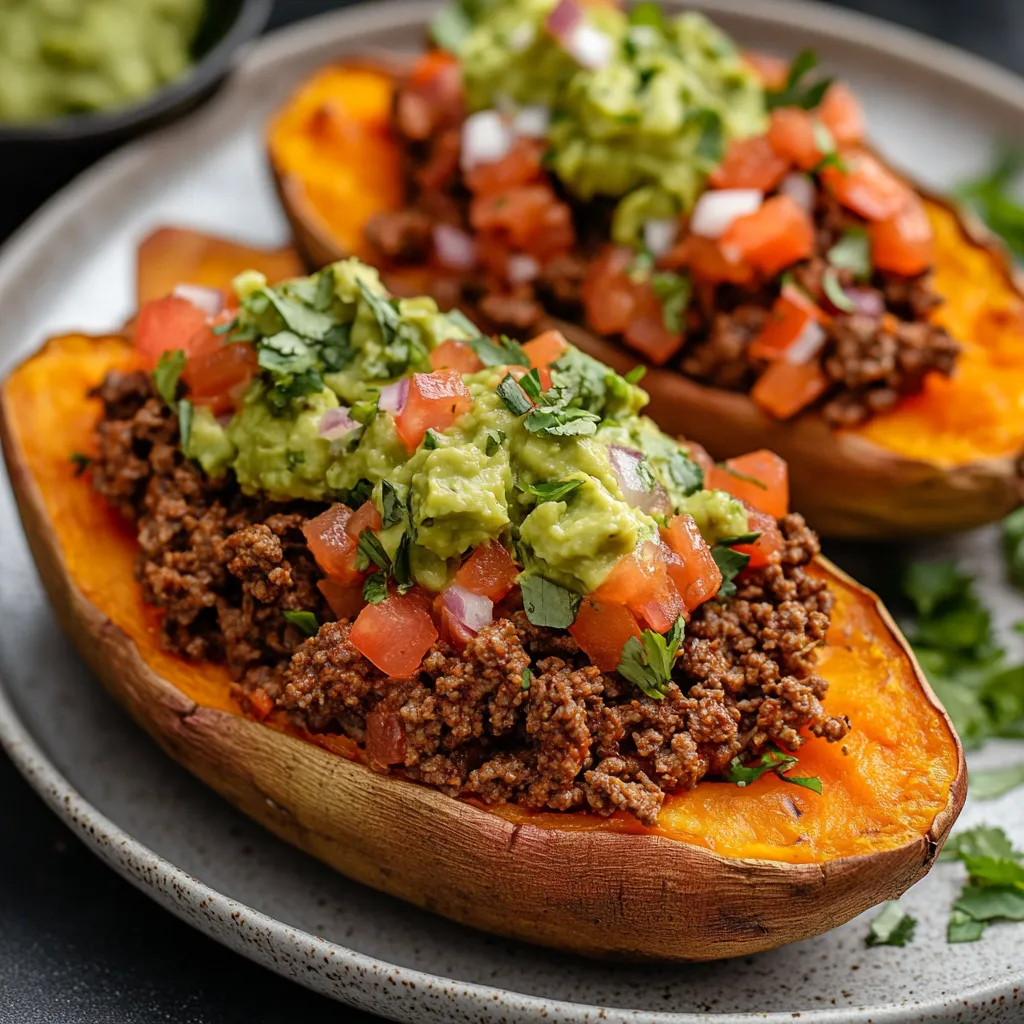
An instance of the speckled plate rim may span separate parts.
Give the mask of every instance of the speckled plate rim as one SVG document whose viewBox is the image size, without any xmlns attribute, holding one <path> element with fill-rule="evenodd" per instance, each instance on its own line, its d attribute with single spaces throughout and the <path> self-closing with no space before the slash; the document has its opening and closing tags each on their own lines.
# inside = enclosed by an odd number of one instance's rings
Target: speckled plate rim
<svg viewBox="0 0 1024 1024">
<path fill-rule="evenodd" d="M 758 1013 L 659 1013 L 600 1007 L 536 997 L 489 986 L 465 983 L 393 965 L 292 927 L 208 887 L 129 835 L 82 797 L 45 754 L 20 719 L 0 680 L 0 744 L 32 787 L 89 848 L 126 879 L 184 921 L 237 952 L 302 985 L 362 1009 L 405 1021 L 500 1020 L 507 1021 L 589 1022 L 671 1024 L 782 1024 L 797 1018 L 815 1024 L 848 1024 L 855 1019 L 869 1019 L 874 1024 L 908 1024 L 912 1021 L 937 1020 L 1006 998 L 1024 983 L 1024 970 L 1003 980 L 927 1002 L 906 1005 Z M 953 47 L 865 15 L 794 0 L 699 0 L 691 4 L 715 15 L 731 15 L 775 29 L 809 32 L 889 56 L 908 66 L 938 77 L 1024 116 L 1024 79 Z M 162 132 L 106 158 L 48 202 L 0 250 L 0 303 L 76 213 L 143 171 L 147 149 L 168 132 Z M 395 0 L 333 12 L 281 31 L 250 49 L 226 89 L 231 92 L 251 86 L 265 68 L 347 36 L 424 22 L 436 4 L 419 0 Z"/>
</svg>

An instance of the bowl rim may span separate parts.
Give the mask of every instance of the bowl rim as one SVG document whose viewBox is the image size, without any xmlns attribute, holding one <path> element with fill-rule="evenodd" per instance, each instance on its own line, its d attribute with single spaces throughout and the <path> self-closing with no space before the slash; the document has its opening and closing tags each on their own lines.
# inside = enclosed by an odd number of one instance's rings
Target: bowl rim
<svg viewBox="0 0 1024 1024">
<path fill-rule="evenodd" d="M 69 115 L 38 122 L 0 124 L 0 145 L 11 143 L 72 143 L 118 137 L 144 125 L 169 118 L 176 110 L 214 87 L 232 68 L 237 51 L 261 33 L 270 18 L 275 0 L 241 0 L 236 17 L 222 37 L 195 64 L 139 102 L 105 111 Z"/>
</svg>

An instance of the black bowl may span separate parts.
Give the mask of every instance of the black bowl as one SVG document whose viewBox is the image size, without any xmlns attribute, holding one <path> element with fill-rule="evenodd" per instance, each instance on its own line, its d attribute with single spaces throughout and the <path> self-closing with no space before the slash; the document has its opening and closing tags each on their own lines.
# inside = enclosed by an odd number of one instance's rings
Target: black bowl
<svg viewBox="0 0 1024 1024">
<path fill-rule="evenodd" d="M 95 160 L 127 140 L 190 112 L 213 94 L 231 69 L 237 50 L 261 32 L 270 15 L 274 0 L 206 0 L 206 12 L 193 48 L 194 63 L 191 68 L 141 102 L 106 112 L 77 115 L 36 123 L 0 126 L 0 241 L 43 200 Z"/>
</svg>

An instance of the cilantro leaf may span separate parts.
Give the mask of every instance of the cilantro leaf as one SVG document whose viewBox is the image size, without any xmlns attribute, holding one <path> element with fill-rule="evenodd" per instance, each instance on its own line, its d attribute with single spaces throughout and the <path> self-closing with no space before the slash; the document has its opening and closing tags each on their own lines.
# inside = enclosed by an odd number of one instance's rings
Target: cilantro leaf
<svg viewBox="0 0 1024 1024">
<path fill-rule="evenodd" d="M 725 145 L 723 125 L 721 115 L 714 109 L 703 107 L 694 110 L 687 115 L 684 127 L 693 124 L 697 126 L 700 134 L 696 149 L 697 157 L 709 165 L 717 165 L 723 158 Z"/>
<path fill-rule="evenodd" d="M 391 566 L 390 560 L 378 537 L 368 528 L 361 531 L 357 544 L 357 568 L 361 571 L 367 570 L 372 563 L 385 572 L 389 570 Z"/>
<path fill-rule="evenodd" d="M 352 489 L 344 493 L 340 496 L 344 504 L 354 509 L 362 505 L 372 497 L 373 485 L 370 480 L 363 478 L 356 483 Z"/>
<path fill-rule="evenodd" d="M 1006 886 L 970 885 L 963 889 L 953 908 L 974 920 L 988 922 L 996 920 L 1024 921 L 1024 890 Z"/>
<path fill-rule="evenodd" d="M 285 457 L 286 467 L 290 472 L 294 472 L 299 466 L 305 463 L 306 452 L 299 450 L 289 450 L 285 451 Z"/>
<path fill-rule="evenodd" d="M 1001 236 L 1017 259 L 1024 259 L 1024 207 L 1014 194 L 1013 188 L 1024 167 L 1024 151 L 1006 145 L 997 155 L 993 166 L 989 171 L 975 178 L 963 182 L 955 189 L 955 194 L 972 208 L 987 224 L 992 231 Z"/>
<path fill-rule="evenodd" d="M 192 403 L 186 399 L 181 399 L 178 403 L 177 410 L 179 422 L 180 440 L 182 450 L 187 452 L 190 439 L 194 412 Z"/>
<path fill-rule="evenodd" d="M 436 450 L 439 446 L 440 435 L 432 428 L 428 428 L 425 433 L 423 438 L 422 445 L 425 450 Z"/>
<path fill-rule="evenodd" d="M 712 547 L 712 557 L 722 573 L 722 582 L 716 597 L 720 600 L 734 596 L 737 591 L 734 581 L 735 577 L 746 568 L 750 560 L 750 555 L 736 551 L 730 547 L 719 544 Z"/>
<path fill-rule="evenodd" d="M 521 685 L 521 690 L 525 691 L 529 689 L 533 674 L 530 667 L 526 667 L 523 671 Z"/>
<path fill-rule="evenodd" d="M 93 461 L 92 457 L 76 452 L 72 452 L 69 457 L 69 461 L 75 466 L 74 475 L 77 477 L 81 477 L 89 466 Z"/>
<path fill-rule="evenodd" d="M 533 403 L 529 400 L 521 387 L 509 372 L 503 379 L 496 388 L 497 393 L 502 399 L 509 412 L 516 416 L 526 415 L 534 408 Z"/>
<path fill-rule="evenodd" d="M 870 242 L 866 229 L 859 227 L 855 227 L 845 230 L 839 240 L 827 251 L 826 258 L 829 264 L 838 270 L 850 270 L 856 279 L 863 281 L 871 277 L 873 271 Z"/>
<path fill-rule="evenodd" d="M 411 541 L 408 533 L 403 533 L 395 552 L 392 568 L 392 574 L 398 586 L 399 593 L 405 594 L 415 583 L 411 571 L 410 553 L 411 549 Z"/>
<path fill-rule="evenodd" d="M 528 431 L 553 436 L 591 436 L 595 434 L 601 417 L 585 409 L 558 406 L 554 404 L 550 407 L 537 408 L 526 417 L 525 424 Z"/>
<path fill-rule="evenodd" d="M 856 306 L 840 284 L 835 268 L 829 267 L 822 276 L 822 286 L 826 296 L 836 309 L 848 313 L 855 312 Z"/>
<path fill-rule="evenodd" d="M 554 501 L 560 501 L 570 496 L 582 486 L 583 481 L 577 478 L 565 479 L 567 480 L 545 482 L 534 484 L 522 484 L 522 490 L 539 498 L 541 502 Z"/>
<path fill-rule="evenodd" d="M 823 792 L 820 778 L 803 776 L 789 776 L 785 773 L 792 769 L 798 762 L 798 757 L 784 752 L 774 744 L 769 744 L 765 752 L 757 762 L 745 766 L 738 756 L 732 760 L 725 775 L 726 780 L 740 787 L 745 787 L 755 782 L 768 772 L 773 772 L 783 781 L 806 788 L 819 794 Z"/>
<path fill-rule="evenodd" d="M 530 362 L 521 345 L 516 341 L 503 335 L 496 341 L 484 335 L 478 333 L 468 342 L 485 367 L 512 365 L 529 366 Z M 449 314 L 450 318 L 455 314 Z"/>
<path fill-rule="evenodd" d="M 294 298 L 288 296 L 282 290 L 275 288 L 263 288 L 262 293 L 278 313 L 287 328 L 300 337 L 317 341 L 323 340 L 335 326 L 335 321 L 329 316 Z"/>
<path fill-rule="evenodd" d="M 398 496 L 397 490 L 391 482 L 385 479 L 381 484 L 382 518 L 382 528 L 386 529 L 402 521 L 404 513 L 404 506 Z"/>
<path fill-rule="evenodd" d="M 791 64 L 786 83 L 782 89 L 765 91 L 766 108 L 770 111 L 780 107 L 795 106 L 807 110 L 817 107 L 833 82 L 833 78 L 823 78 L 813 82 L 807 82 L 808 74 L 817 67 L 819 62 L 816 53 L 810 49 L 805 49 L 798 54 Z"/>
<path fill-rule="evenodd" d="M 1012 512 L 1003 520 L 1002 527 L 1003 546 L 1008 578 L 1015 586 L 1024 588 L 1024 506 Z"/>
<path fill-rule="evenodd" d="M 680 449 L 672 453 L 667 466 L 668 474 L 672 481 L 684 496 L 689 496 L 703 489 L 704 483 L 704 472 L 701 466 L 686 453 Z"/>
<path fill-rule="evenodd" d="M 153 372 L 154 384 L 158 393 L 167 405 L 172 406 L 176 399 L 179 380 L 186 363 L 186 356 L 184 350 L 177 349 L 172 351 L 166 350 L 160 354 L 158 363 Z"/>
<path fill-rule="evenodd" d="M 371 290 L 362 279 L 357 279 L 357 285 L 363 300 L 369 308 L 381 332 L 383 345 L 387 346 L 395 341 L 401 322 L 395 303 L 390 299 Z"/>
<path fill-rule="evenodd" d="M 535 404 L 539 401 L 542 393 L 539 370 L 534 368 L 520 378 L 519 385 L 526 394 L 529 399 Z"/>
<path fill-rule="evenodd" d="M 485 454 L 489 457 L 494 456 L 506 439 L 506 435 L 504 431 L 496 428 L 486 430 L 486 443 Z"/>
<path fill-rule="evenodd" d="M 624 645 L 617 669 L 618 673 L 638 687 L 648 697 L 655 700 L 663 700 L 667 692 L 667 687 L 672 678 L 672 671 L 685 629 L 685 620 L 681 615 L 664 636 L 649 629 L 644 630 L 640 638 L 630 637 Z"/>
<path fill-rule="evenodd" d="M 638 364 L 631 369 L 627 373 L 623 375 L 625 380 L 630 384 L 637 386 L 647 373 L 647 367 L 643 364 Z"/>
<path fill-rule="evenodd" d="M 381 570 L 368 575 L 364 583 L 362 593 L 364 600 L 369 604 L 375 604 L 383 601 L 388 597 L 387 576 Z"/>
<path fill-rule="evenodd" d="M 982 937 L 988 923 L 975 920 L 961 910 L 953 910 L 947 928 L 947 943 L 954 944 L 978 941 Z"/>
<path fill-rule="evenodd" d="M 566 630 L 575 620 L 581 599 L 579 595 L 542 577 L 534 575 L 525 575 L 520 578 L 520 583 L 525 612 L 529 621 L 534 625 Z"/>
<path fill-rule="evenodd" d="M 331 308 L 334 303 L 336 282 L 334 268 L 329 265 L 321 270 L 315 277 L 316 289 L 312 303 L 314 309 L 320 312 L 325 312 Z"/>
<path fill-rule="evenodd" d="M 867 946 L 871 947 L 884 945 L 902 947 L 906 946 L 913 939 L 917 921 L 903 909 L 897 901 L 888 901 L 871 922 L 866 942 Z"/>
<path fill-rule="evenodd" d="M 682 334 L 685 329 L 683 315 L 690 302 L 692 291 L 691 279 L 686 275 L 670 272 L 659 272 L 652 275 L 651 280 L 652 289 L 661 300 L 663 324 L 666 330 L 676 334 Z"/>
<path fill-rule="evenodd" d="M 969 792 L 974 798 L 982 800 L 993 799 L 1024 785 L 1024 762 L 1005 768 L 985 771 L 977 770 L 971 771 L 969 777 Z"/>
<path fill-rule="evenodd" d="M 768 490 L 767 485 L 759 479 L 753 476 L 744 473 L 732 467 L 726 462 L 722 461 L 717 463 L 717 467 L 724 470 L 737 479 L 756 486 L 763 490 Z"/>
<path fill-rule="evenodd" d="M 314 613 L 307 611 L 301 611 L 285 610 L 281 612 L 285 619 L 301 631 L 305 636 L 310 637 L 315 636 L 319 629 L 319 624 Z"/>
</svg>

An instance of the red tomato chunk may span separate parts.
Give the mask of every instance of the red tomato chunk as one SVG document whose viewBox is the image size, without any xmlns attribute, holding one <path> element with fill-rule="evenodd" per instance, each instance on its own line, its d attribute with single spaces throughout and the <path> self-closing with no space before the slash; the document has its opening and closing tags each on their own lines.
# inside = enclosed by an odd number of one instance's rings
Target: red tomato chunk
<svg viewBox="0 0 1024 1024">
<path fill-rule="evenodd" d="M 424 601 L 413 594 L 401 595 L 394 593 L 380 603 L 366 605 L 359 614 L 351 629 L 349 638 L 354 647 L 381 671 L 392 678 L 407 678 L 417 671 L 425 655 L 438 638 L 438 631 Z"/>
<path fill-rule="evenodd" d="M 395 420 L 399 435 L 411 451 L 422 442 L 428 428 L 440 432 L 451 426 L 457 418 L 467 412 L 471 405 L 471 395 L 459 372 L 455 370 L 441 370 L 427 374 L 417 373 L 411 378 L 408 398 L 405 407 Z"/>
<path fill-rule="evenodd" d="M 789 502 L 788 467 L 785 461 L 769 450 L 761 450 L 726 460 L 724 467 L 716 467 L 707 474 L 706 486 L 727 492 L 777 519 L 787 514 Z"/>
<path fill-rule="evenodd" d="M 478 546 L 455 574 L 455 583 L 476 594 L 483 595 L 495 602 L 500 600 L 507 595 L 514 585 L 520 570 L 505 547 L 496 541 L 491 543 Z"/>
<path fill-rule="evenodd" d="M 337 503 L 318 516 L 310 520 L 304 525 L 303 530 L 308 546 L 321 569 L 331 578 L 342 584 L 352 583 L 361 578 L 356 566 L 356 540 L 346 529 L 354 513 L 345 504 Z"/>
</svg>

